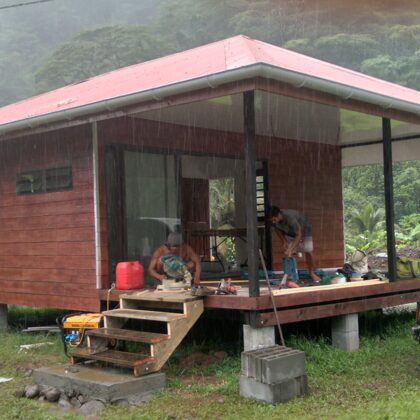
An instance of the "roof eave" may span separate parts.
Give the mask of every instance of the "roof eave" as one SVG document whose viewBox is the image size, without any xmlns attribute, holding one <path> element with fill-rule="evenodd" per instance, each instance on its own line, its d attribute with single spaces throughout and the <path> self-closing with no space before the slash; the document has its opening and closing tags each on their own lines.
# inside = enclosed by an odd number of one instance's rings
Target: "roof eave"
<svg viewBox="0 0 420 420">
<path fill-rule="evenodd" d="M 65 120 L 72 120 L 81 116 L 114 111 L 121 108 L 153 100 L 159 101 L 172 96 L 207 88 L 215 88 L 224 84 L 257 77 L 261 77 L 287 83 L 299 88 L 303 87 L 317 91 L 331 94 L 345 100 L 351 99 L 378 106 L 386 110 L 393 109 L 420 116 L 420 104 L 405 101 L 377 93 L 372 92 L 305 74 L 284 69 L 264 63 L 255 63 L 249 65 L 212 74 L 160 87 L 111 98 L 89 104 L 32 117 L 0 125 L 0 135 L 19 130 L 29 129 Z"/>
</svg>

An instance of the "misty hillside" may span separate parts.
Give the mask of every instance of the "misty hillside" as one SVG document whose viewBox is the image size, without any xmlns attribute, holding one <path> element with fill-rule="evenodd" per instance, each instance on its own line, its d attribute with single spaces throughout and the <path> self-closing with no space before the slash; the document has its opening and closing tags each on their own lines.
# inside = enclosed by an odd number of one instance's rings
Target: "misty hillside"
<svg viewBox="0 0 420 420">
<path fill-rule="evenodd" d="M 336 0 L 231 0 L 227 1 L 197 0 L 52 0 L 37 4 L 8 8 L 3 6 L 24 3 L 13 0 L 3 0 L 0 4 L 0 68 L 2 76 L 0 80 L 0 106 L 117 68 L 154 58 L 238 34 L 242 34 L 408 86 L 420 89 L 420 2 L 409 0 L 340 1 Z"/>
</svg>

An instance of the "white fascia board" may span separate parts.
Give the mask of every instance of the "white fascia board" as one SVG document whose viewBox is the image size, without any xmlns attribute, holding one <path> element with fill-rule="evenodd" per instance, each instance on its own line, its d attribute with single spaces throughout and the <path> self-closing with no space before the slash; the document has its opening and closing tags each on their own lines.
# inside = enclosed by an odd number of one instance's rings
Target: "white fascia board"
<svg viewBox="0 0 420 420">
<path fill-rule="evenodd" d="M 385 109 L 393 109 L 411 113 L 419 116 L 420 124 L 420 104 L 405 101 L 345 85 L 335 82 L 284 69 L 263 63 L 258 63 L 247 66 L 228 70 L 214 74 L 176 83 L 169 85 L 144 91 L 128 94 L 81 106 L 29 118 L 0 125 L 0 135 L 16 130 L 34 128 L 39 126 L 64 120 L 70 120 L 90 114 L 113 111 L 129 106 L 152 100 L 161 100 L 174 95 L 190 92 L 208 87 L 213 88 L 223 84 L 258 77 L 268 78 L 291 84 L 298 88 L 303 87 L 331 94 L 344 99 L 352 99 L 379 106 Z"/>
</svg>

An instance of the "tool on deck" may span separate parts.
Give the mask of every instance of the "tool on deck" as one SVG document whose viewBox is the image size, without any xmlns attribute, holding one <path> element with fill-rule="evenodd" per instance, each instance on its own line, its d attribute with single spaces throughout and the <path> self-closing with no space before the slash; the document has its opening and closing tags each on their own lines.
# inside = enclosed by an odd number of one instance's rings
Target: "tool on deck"
<svg viewBox="0 0 420 420">
<path fill-rule="evenodd" d="M 265 276 L 268 287 L 269 292 L 271 299 L 276 320 L 279 333 L 280 339 L 282 345 L 285 346 L 285 343 L 283 335 L 281 326 L 278 315 L 274 297 L 272 291 L 267 271 L 263 254 L 261 250 L 262 249 L 259 249 L 259 253 L 261 262 Z"/>
<path fill-rule="evenodd" d="M 283 257 L 283 270 L 284 274 L 282 280 L 279 285 L 279 288 L 283 288 L 288 287 L 294 288 L 301 287 L 295 282 L 299 281 L 299 277 L 296 258 L 292 257 Z"/>
<path fill-rule="evenodd" d="M 173 289 L 185 289 L 191 286 L 192 276 L 182 258 L 176 255 L 168 254 L 170 255 L 163 255 L 160 259 L 163 265 L 163 269 L 165 273 L 169 278 L 163 281 L 161 286 L 158 286 L 158 290 Z"/>
</svg>

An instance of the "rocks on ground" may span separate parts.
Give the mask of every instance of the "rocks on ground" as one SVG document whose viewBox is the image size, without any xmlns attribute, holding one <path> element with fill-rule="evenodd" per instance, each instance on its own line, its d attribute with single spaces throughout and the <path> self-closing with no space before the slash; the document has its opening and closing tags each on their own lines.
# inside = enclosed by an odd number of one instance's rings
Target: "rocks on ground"
<svg viewBox="0 0 420 420">
<path fill-rule="evenodd" d="M 118 404 L 128 404 L 129 402 L 125 399 L 120 399 L 109 402 L 97 399 L 91 399 L 81 394 L 76 389 L 71 389 L 61 390 L 57 388 L 40 385 L 26 385 L 26 386 L 15 391 L 14 396 L 18 398 L 38 399 L 39 401 L 44 402 L 55 403 L 57 407 L 63 410 L 75 410 L 80 416 L 90 416 L 94 415 L 106 407 L 107 403 Z"/>
</svg>

